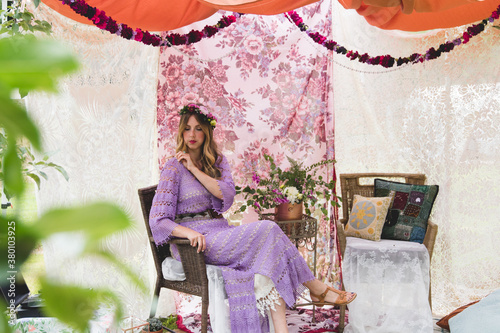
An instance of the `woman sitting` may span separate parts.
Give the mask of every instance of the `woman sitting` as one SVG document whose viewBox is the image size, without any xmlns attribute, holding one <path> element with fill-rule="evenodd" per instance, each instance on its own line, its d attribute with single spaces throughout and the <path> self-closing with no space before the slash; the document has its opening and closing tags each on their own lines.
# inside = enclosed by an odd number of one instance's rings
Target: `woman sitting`
<svg viewBox="0 0 500 333">
<path fill-rule="evenodd" d="M 316 305 L 338 305 L 347 304 L 354 300 L 356 294 L 335 289 L 316 279 L 297 249 L 274 221 L 262 220 L 238 226 L 230 226 L 227 221 L 221 214 L 231 207 L 235 193 L 235 188 L 228 162 L 218 149 L 213 137 L 213 131 L 216 125 L 216 118 L 202 106 L 190 104 L 181 109 L 175 156 L 166 162 L 163 168 L 150 215 L 150 225 L 156 245 L 164 244 L 174 237 L 188 238 L 192 246 L 204 252 L 206 263 L 221 267 L 225 287 L 229 301 L 231 333 L 248 332 L 269 332 L 269 324 L 268 319 L 260 315 L 266 309 L 258 309 L 254 288 L 255 275 L 259 274 L 270 279 L 275 286 L 269 296 L 276 295 L 274 302 L 266 304 L 270 310 L 275 332 L 288 332 L 285 314 L 286 305 L 291 307 L 307 287 L 310 291 L 311 297 Z M 172 255 L 179 260 L 178 250 L 172 244 Z M 265 306 L 265 302 L 259 302 L 259 306 Z"/>
</svg>

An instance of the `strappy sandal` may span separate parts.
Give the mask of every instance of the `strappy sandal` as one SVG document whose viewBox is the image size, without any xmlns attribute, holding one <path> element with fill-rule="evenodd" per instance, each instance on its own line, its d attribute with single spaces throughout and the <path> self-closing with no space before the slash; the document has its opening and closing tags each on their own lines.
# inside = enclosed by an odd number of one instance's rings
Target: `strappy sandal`
<svg viewBox="0 0 500 333">
<path fill-rule="evenodd" d="M 336 306 L 349 304 L 351 302 L 356 298 L 357 294 L 352 292 L 340 291 L 336 290 L 329 286 L 328 285 L 324 292 L 320 295 L 316 295 L 311 292 L 310 291 L 311 298 L 313 297 L 318 299 L 318 301 L 312 301 L 311 303 L 316 306 L 321 307 L 325 305 L 334 305 Z M 328 291 L 332 291 L 334 293 L 339 295 L 335 301 L 336 302 L 331 302 L 325 301 L 326 296 L 328 292 Z"/>
</svg>

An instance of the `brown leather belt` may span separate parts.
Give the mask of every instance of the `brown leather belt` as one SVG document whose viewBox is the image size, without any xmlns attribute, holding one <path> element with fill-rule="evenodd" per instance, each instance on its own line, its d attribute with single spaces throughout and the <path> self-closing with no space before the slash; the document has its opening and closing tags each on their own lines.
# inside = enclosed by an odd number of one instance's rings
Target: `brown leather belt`
<svg viewBox="0 0 500 333">
<path fill-rule="evenodd" d="M 212 209 L 210 209 L 205 211 L 197 213 L 190 213 L 180 214 L 176 215 L 175 220 L 186 220 L 196 218 L 211 218 L 215 219 L 218 218 L 222 218 L 223 216 Z"/>
</svg>

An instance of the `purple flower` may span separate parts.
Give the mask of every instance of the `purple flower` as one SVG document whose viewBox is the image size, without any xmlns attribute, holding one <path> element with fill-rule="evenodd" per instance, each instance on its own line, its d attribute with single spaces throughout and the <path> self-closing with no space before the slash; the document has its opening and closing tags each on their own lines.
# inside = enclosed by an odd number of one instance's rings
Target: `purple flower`
<svg viewBox="0 0 500 333">
<path fill-rule="evenodd" d="M 203 30 L 204 34 L 208 37 L 211 37 L 216 34 L 219 30 L 217 27 L 213 26 L 206 26 Z"/>
<path fill-rule="evenodd" d="M 195 30 L 191 31 L 190 31 L 187 36 L 187 44 L 190 44 L 195 43 L 201 40 L 203 36 L 203 33 L 199 31 L 193 31 Z"/>
<path fill-rule="evenodd" d="M 259 184 L 260 180 L 260 178 L 255 172 L 252 177 L 252 180 L 257 184 Z"/>
<path fill-rule="evenodd" d="M 118 31 L 118 26 L 115 20 L 109 19 L 107 22 L 105 30 L 109 31 L 109 32 L 114 34 L 115 33 Z"/>
<path fill-rule="evenodd" d="M 133 35 L 133 31 L 132 28 L 128 27 L 127 25 L 123 24 L 122 27 L 121 36 L 126 39 L 131 39 Z"/>
</svg>

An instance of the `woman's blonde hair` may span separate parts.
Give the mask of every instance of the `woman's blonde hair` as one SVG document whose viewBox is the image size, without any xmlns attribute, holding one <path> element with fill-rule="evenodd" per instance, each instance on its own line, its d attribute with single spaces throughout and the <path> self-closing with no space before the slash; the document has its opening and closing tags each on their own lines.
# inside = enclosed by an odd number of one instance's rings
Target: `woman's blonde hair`
<svg viewBox="0 0 500 333">
<path fill-rule="evenodd" d="M 213 138 L 213 127 L 197 113 L 185 113 L 181 114 L 179 124 L 177 136 L 177 145 L 176 152 L 183 151 L 187 152 L 188 148 L 184 140 L 183 134 L 189 119 L 193 115 L 195 117 L 200 125 L 202 130 L 205 135 L 205 139 L 202 147 L 201 162 L 202 166 L 201 170 L 213 178 L 221 178 L 221 172 L 216 165 L 216 163 L 220 157 L 220 154 L 216 143 Z"/>
</svg>

